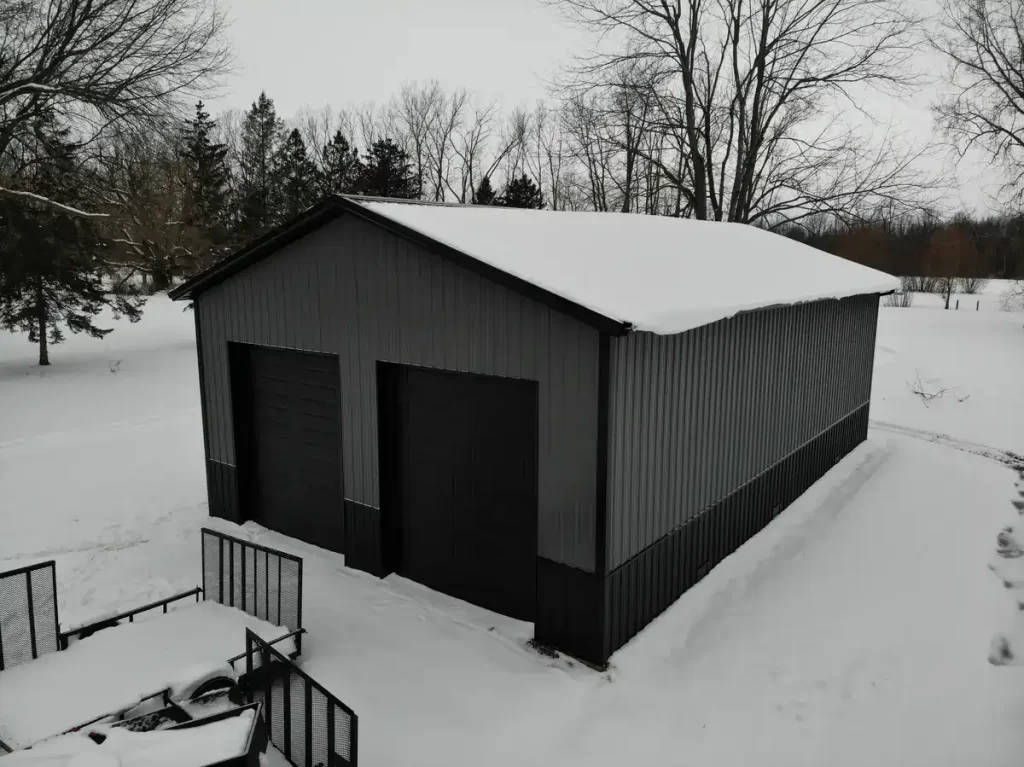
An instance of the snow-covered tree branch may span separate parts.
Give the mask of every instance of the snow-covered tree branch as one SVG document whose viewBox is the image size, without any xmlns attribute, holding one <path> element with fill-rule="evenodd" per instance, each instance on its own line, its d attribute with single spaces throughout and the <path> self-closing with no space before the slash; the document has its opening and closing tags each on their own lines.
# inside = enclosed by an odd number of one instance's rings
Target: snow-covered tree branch
<svg viewBox="0 0 1024 767">
<path fill-rule="evenodd" d="M 4 187 L 0 187 L 0 195 L 17 198 L 27 199 L 78 217 L 95 218 L 108 218 L 110 214 L 86 211 L 54 200 L 43 195 L 28 191 L 11 189 Z"/>
<path fill-rule="evenodd" d="M 38 143 L 33 138 L 43 119 L 54 119 L 71 128 L 79 143 L 87 143 L 110 130 L 158 133 L 170 127 L 168 120 L 181 115 L 191 96 L 208 86 L 231 63 L 224 37 L 225 20 L 215 0 L 40 0 L 4 4 L 0 17 L 0 143 L 0 156 L 30 153 Z M 86 208 L 66 206 L 66 214 L 97 215 Z M 45 200 L 54 205 L 62 203 L 50 197 Z"/>
</svg>

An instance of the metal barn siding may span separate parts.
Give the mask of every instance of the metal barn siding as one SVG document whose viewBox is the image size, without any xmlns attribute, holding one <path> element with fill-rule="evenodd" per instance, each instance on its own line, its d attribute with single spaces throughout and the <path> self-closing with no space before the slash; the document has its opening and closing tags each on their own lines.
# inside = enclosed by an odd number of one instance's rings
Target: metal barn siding
<svg viewBox="0 0 1024 767">
<path fill-rule="evenodd" d="M 347 502 L 358 505 L 359 529 L 373 529 L 379 506 L 376 361 L 380 360 L 539 381 L 538 555 L 590 572 L 595 567 L 595 539 L 599 334 L 595 329 L 451 263 L 352 215 L 345 215 L 197 296 L 196 303 L 203 335 L 202 347 L 211 477 L 229 471 L 235 464 L 228 341 L 338 354 L 341 371 L 343 480 Z"/>
<path fill-rule="evenodd" d="M 741 315 L 670 337 L 640 331 L 611 339 L 608 434 L 607 545 L 608 571 L 612 571 L 866 405 L 870 394 L 878 298 L 871 295 L 762 310 Z"/>
</svg>

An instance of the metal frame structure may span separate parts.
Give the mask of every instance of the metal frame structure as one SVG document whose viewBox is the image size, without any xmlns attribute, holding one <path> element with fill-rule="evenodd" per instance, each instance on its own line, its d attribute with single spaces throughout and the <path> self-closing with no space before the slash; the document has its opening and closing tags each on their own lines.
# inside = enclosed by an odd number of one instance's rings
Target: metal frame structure
<svg viewBox="0 0 1024 767">
<path fill-rule="evenodd" d="M 32 654 L 17 663 L 31 661 L 48 652 L 61 651 L 99 631 L 115 627 L 123 622 L 134 623 L 136 616 L 159 610 L 165 615 L 176 603 L 195 598 L 196 603 L 205 599 L 234 608 L 278 626 L 286 626 L 291 631 L 271 641 L 259 640 L 274 656 L 289 663 L 301 653 L 303 579 L 303 560 L 299 557 L 206 528 L 202 528 L 203 584 L 187 591 L 62 631 L 58 621 L 55 560 L 51 560 L 0 573 L 0 607 L 5 599 L 23 607 L 28 625 L 29 647 L 22 649 L 20 655 Z M 171 697 L 168 689 L 161 689 L 119 711 L 107 711 L 68 730 L 73 732 L 105 720 L 123 721 L 158 698 L 165 709 L 176 709 L 186 720 L 189 716 Z M 47 587 L 47 600 L 52 601 L 53 643 L 44 640 L 43 620 L 49 618 L 38 613 L 36 596 L 40 585 Z M 251 666 L 251 644 L 247 643 L 246 650 L 225 661 L 238 673 L 236 663 L 248 657 Z M 4 670 L 3 642 L 14 640 L 5 635 L 0 621 L 0 671 Z M 292 639 L 296 650 L 287 656 L 276 647 Z M 49 570 L 49 577 L 42 576 L 46 583 L 40 584 L 34 573 Z M 0 740 L 0 753 L 13 752 L 12 748 Z M 215 554 L 216 570 L 212 574 L 206 564 L 214 561 Z M 9 585 L 24 577 L 24 588 Z"/>
<path fill-rule="evenodd" d="M 358 717 L 354 711 L 251 630 L 246 630 L 247 655 L 244 691 L 249 702 L 261 702 L 271 742 L 294 767 L 355 767 L 358 763 Z M 295 721 L 296 712 L 302 717 L 300 722 Z"/>
<path fill-rule="evenodd" d="M 202 528 L 203 598 L 234 608 L 278 626 L 285 626 L 292 630 L 296 645 L 296 655 L 301 654 L 303 582 L 303 561 L 300 557 L 228 535 L 208 528 Z M 289 596 L 284 588 L 285 562 L 295 577 L 295 592 Z M 294 625 L 286 619 L 293 616 Z M 207 577 L 215 573 L 213 580 Z M 215 556 L 216 566 L 212 567 Z"/>
<path fill-rule="evenodd" d="M 59 627 L 59 618 L 56 594 L 55 560 L 46 561 L 0 573 L 0 671 L 23 662 L 36 659 L 42 655 L 61 649 Z M 7 644 L 6 657 L 14 657 L 13 643 L 15 638 L 10 634 L 10 627 L 5 633 L 2 608 L 5 602 L 23 600 L 27 608 L 26 616 L 28 623 L 29 646 L 21 651 L 28 649 L 32 657 L 5 663 L 5 643 Z M 34 574 L 45 570 L 50 570 L 49 578 L 42 576 L 45 582 L 37 584 L 50 589 L 52 603 L 52 616 L 53 646 L 41 646 L 41 640 L 47 640 L 51 626 L 41 626 L 42 615 L 37 612 Z M 24 575 L 24 592 L 16 582 Z"/>
</svg>

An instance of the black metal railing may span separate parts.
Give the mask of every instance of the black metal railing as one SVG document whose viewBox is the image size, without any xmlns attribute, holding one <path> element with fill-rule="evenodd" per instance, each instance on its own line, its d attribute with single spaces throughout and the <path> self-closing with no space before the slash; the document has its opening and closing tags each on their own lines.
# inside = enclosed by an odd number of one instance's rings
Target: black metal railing
<svg viewBox="0 0 1024 767">
<path fill-rule="evenodd" d="M 59 650 L 58 608 L 56 590 L 55 561 L 44 562 L 0 573 L 0 671 Z"/>
<path fill-rule="evenodd" d="M 75 641 L 86 638 L 100 630 L 118 625 L 126 618 L 130 624 L 134 622 L 135 617 L 147 612 L 160 609 L 162 614 L 166 614 L 170 604 L 194 597 L 196 602 L 200 601 L 202 589 L 197 587 L 191 590 L 162 599 L 134 609 L 110 616 L 81 625 L 60 633 L 60 649 L 67 649 L 69 645 Z"/>
<path fill-rule="evenodd" d="M 287 658 L 250 630 L 246 630 L 247 661 L 244 688 L 249 702 L 261 702 L 272 743 L 294 767 L 350 767 L 358 764 L 358 718 L 354 711 L 339 700 Z"/>
<path fill-rule="evenodd" d="M 299 636 L 306 633 L 305 628 L 289 632 L 266 643 L 280 651 L 282 647 L 286 647 L 289 639 L 293 640 L 296 650 L 294 654 L 281 652 L 293 659 L 298 656 Z M 227 662 L 236 674 L 244 674 L 246 666 L 244 662 L 248 656 L 248 652 L 243 652 L 227 660 Z"/>
<path fill-rule="evenodd" d="M 203 591 L 205 599 L 236 608 L 272 624 L 295 631 L 302 628 L 303 560 L 299 557 L 230 536 L 207 528 L 202 528 Z M 295 637 L 297 653 L 301 651 L 301 634 Z"/>
</svg>

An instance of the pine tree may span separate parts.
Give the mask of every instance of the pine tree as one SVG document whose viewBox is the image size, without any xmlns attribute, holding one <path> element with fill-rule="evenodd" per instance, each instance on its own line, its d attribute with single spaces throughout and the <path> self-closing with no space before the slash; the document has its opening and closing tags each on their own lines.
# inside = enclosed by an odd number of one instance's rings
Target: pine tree
<svg viewBox="0 0 1024 767">
<path fill-rule="evenodd" d="M 93 320 L 105 306 L 111 306 L 115 319 L 123 315 L 133 322 L 140 320 L 143 299 L 103 284 L 100 268 L 106 245 L 94 220 L 68 214 L 56 208 L 19 200 L 4 200 L 0 205 L 0 241 L 3 251 L 0 273 L 0 326 L 12 331 L 27 331 L 30 342 L 39 344 L 39 365 L 49 365 L 49 345 L 64 341 L 64 329 L 98 338 L 106 336 L 112 329 L 95 327 Z M 76 154 L 78 147 L 67 140 L 68 130 L 57 130 L 51 119 L 37 125 L 34 135 L 39 143 L 38 160 L 24 181 L 31 192 L 51 198 L 58 194 L 71 205 L 85 203 L 76 191 L 82 187 Z"/>
<path fill-rule="evenodd" d="M 237 232 L 242 239 L 254 238 L 270 228 L 280 218 L 275 207 L 275 191 L 278 181 L 276 174 L 278 165 L 275 161 L 282 141 L 283 123 L 277 116 L 273 101 L 263 91 L 246 116 L 242 127 L 241 148 L 238 163 L 239 178 L 237 188 L 238 223 Z"/>
<path fill-rule="evenodd" d="M 390 139 L 382 139 L 373 144 L 367 156 L 359 184 L 359 191 L 365 195 L 405 199 L 415 198 L 416 179 L 413 175 L 407 153 Z"/>
<path fill-rule="evenodd" d="M 502 197 L 501 204 L 508 207 L 518 208 L 539 209 L 544 208 L 543 196 L 533 181 L 524 174 L 520 177 L 512 179 L 506 186 Z"/>
<path fill-rule="evenodd" d="M 322 195 L 338 193 L 343 194 L 357 191 L 359 179 L 363 171 L 362 163 L 358 155 L 358 149 L 352 146 L 339 129 L 335 134 L 331 142 L 324 146 L 322 164 L 318 175 Z"/>
<path fill-rule="evenodd" d="M 498 204 L 496 194 L 491 184 L 489 177 L 485 176 L 480 183 L 475 193 L 475 204 L 480 205 L 494 205 Z"/>
<path fill-rule="evenodd" d="M 201 101 L 196 104 L 196 116 L 190 123 L 184 137 L 181 156 L 185 166 L 187 205 L 186 223 L 202 233 L 209 249 L 222 249 L 227 240 L 228 194 L 230 171 L 227 161 L 228 148 L 225 144 L 213 141 L 216 124 L 204 109 L 204 105 Z"/>
<path fill-rule="evenodd" d="M 297 215 L 310 206 L 316 201 L 319 189 L 316 166 L 309 157 L 304 141 L 298 129 L 293 129 L 281 147 L 276 160 L 275 176 L 278 180 L 275 208 L 281 222 L 285 221 Z"/>
</svg>

